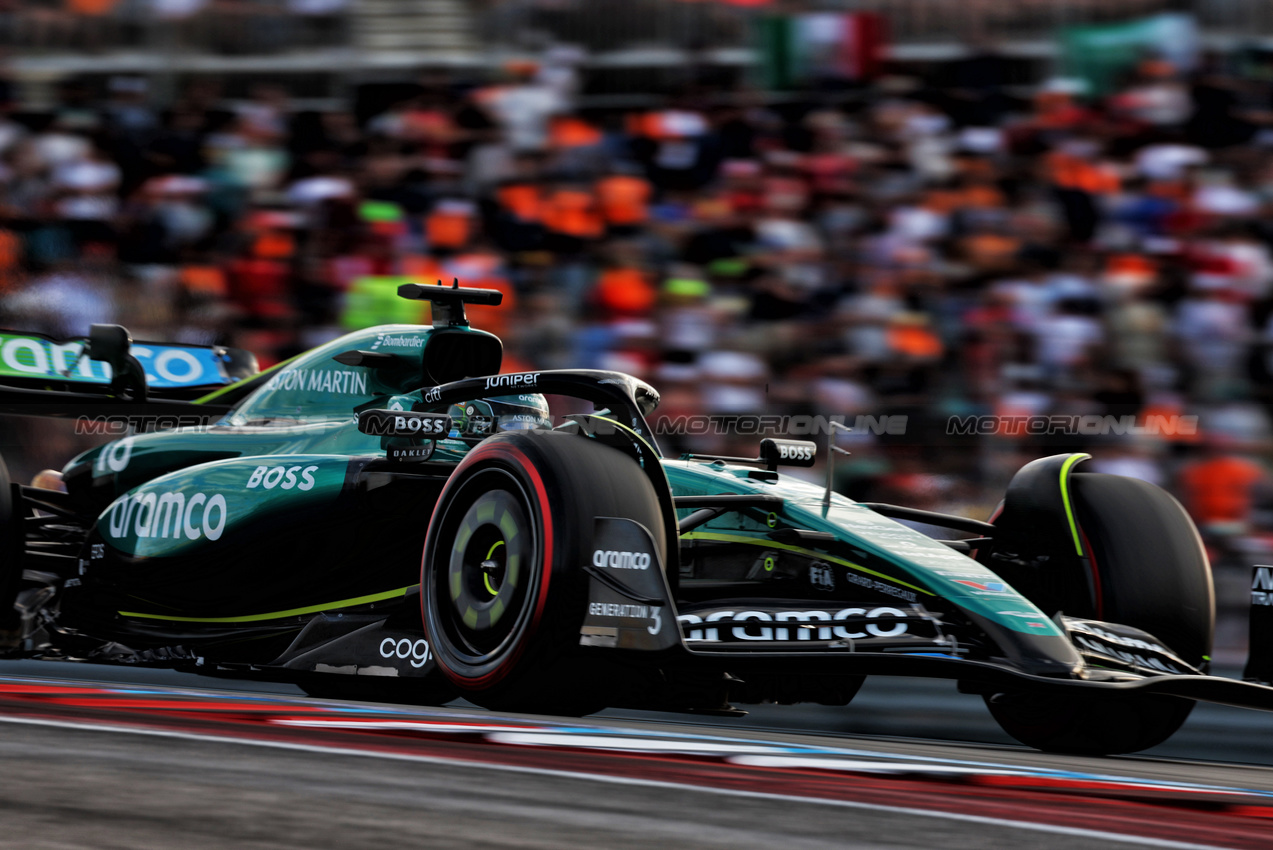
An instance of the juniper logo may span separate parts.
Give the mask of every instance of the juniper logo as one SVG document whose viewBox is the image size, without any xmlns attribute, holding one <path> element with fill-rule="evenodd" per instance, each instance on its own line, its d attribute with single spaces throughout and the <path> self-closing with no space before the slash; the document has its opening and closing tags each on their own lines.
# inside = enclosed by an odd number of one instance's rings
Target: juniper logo
<svg viewBox="0 0 1273 850">
<path fill-rule="evenodd" d="M 493 376 L 486 378 L 485 389 L 489 390 L 496 389 L 519 389 L 537 386 L 538 373 L 522 373 L 518 374 L 509 374 Z"/>
</svg>

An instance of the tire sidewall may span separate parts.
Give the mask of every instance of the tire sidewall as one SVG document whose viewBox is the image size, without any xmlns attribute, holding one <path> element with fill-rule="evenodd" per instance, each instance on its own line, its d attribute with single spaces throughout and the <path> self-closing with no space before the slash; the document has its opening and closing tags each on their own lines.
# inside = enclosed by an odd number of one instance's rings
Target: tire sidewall
<svg viewBox="0 0 1273 850">
<path fill-rule="evenodd" d="M 421 603 L 424 626 L 432 645 L 438 668 L 450 682 L 465 689 L 490 690 L 498 687 L 518 665 L 541 626 L 552 586 L 555 549 L 553 507 L 548 495 L 548 488 L 534 461 L 521 447 L 493 437 L 472 450 L 456 469 L 441 494 L 426 538 L 421 576 Z M 465 486 L 475 477 L 490 469 L 497 469 L 509 475 L 519 486 L 524 509 L 534 531 L 536 553 L 528 570 L 526 594 L 527 609 L 517 612 L 520 620 L 514 628 L 508 649 L 486 663 L 472 664 L 453 648 L 439 619 L 438 606 L 447 603 L 434 598 L 437 592 L 434 568 L 444 562 L 441 556 L 451 550 L 450 530 L 469 503 L 452 503 L 457 493 L 464 495 Z"/>
</svg>

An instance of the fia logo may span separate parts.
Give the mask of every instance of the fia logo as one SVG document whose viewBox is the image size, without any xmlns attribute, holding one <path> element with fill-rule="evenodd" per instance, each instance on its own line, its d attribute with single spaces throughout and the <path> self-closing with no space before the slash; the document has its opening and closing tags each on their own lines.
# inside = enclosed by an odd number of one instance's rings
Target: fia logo
<svg viewBox="0 0 1273 850">
<path fill-rule="evenodd" d="M 830 565 L 822 563 L 815 563 L 810 566 L 810 570 L 809 574 L 811 583 L 817 589 L 830 591 L 835 589 L 835 583 L 834 572 Z"/>
</svg>

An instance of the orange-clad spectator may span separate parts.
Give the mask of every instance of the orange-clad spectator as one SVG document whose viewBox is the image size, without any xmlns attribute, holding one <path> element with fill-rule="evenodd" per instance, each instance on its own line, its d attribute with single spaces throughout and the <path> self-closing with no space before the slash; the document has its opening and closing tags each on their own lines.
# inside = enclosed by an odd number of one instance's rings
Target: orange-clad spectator
<svg viewBox="0 0 1273 850">
<path fill-rule="evenodd" d="M 1111 287 L 1124 291 L 1138 292 L 1154 284 L 1157 279 L 1157 269 L 1155 263 L 1149 258 L 1141 254 L 1123 253 L 1111 255 L 1106 262 L 1103 274 L 1103 281 Z"/>
<path fill-rule="evenodd" d="M 604 236 L 604 226 L 597 209 L 596 197 L 590 192 L 583 189 L 562 187 L 556 190 L 549 196 L 544 206 L 543 223 L 549 232 L 558 237 L 564 237 L 569 241 L 590 241 Z"/>
<path fill-rule="evenodd" d="M 535 183 L 516 182 L 503 185 L 496 193 L 499 205 L 514 217 L 523 222 L 540 222 L 543 216 L 544 201 L 541 187 Z"/>
<path fill-rule="evenodd" d="M 1052 183 L 1059 188 L 1084 192 L 1090 194 L 1112 194 L 1118 192 L 1121 183 L 1117 172 L 1112 166 L 1102 163 L 1094 163 L 1087 158 L 1065 150 L 1057 150 L 1049 154 L 1046 159 L 1046 166 Z"/>
<path fill-rule="evenodd" d="M 181 286 L 192 297 L 204 299 L 221 299 L 226 297 L 229 291 L 225 273 L 222 269 L 214 265 L 206 264 L 190 264 L 182 267 L 179 272 L 178 279 Z"/>
<path fill-rule="evenodd" d="M 973 179 L 957 196 L 957 206 L 964 208 L 991 209 L 1004 207 L 1005 199 L 1001 190 L 991 181 L 982 179 Z"/>
<path fill-rule="evenodd" d="M 646 272 L 636 268 L 624 267 L 616 267 L 602 271 L 596 284 L 594 295 L 597 305 L 612 317 L 638 317 L 648 315 L 657 303 L 658 293 Z"/>
<path fill-rule="evenodd" d="M 603 141 L 603 135 L 597 128 L 585 121 L 575 116 L 559 116 L 552 119 L 549 126 L 549 146 L 555 149 L 565 149 L 597 146 Z"/>
<path fill-rule="evenodd" d="M 266 256 L 238 258 L 231 266 L 231 296 L 252 317 L 276 319 L 290 317 L 293 312 L 288 291 L 290 272 L 288 264 Z"/>
<path fill-rule="evenodd" d="M 8 291 L 17 283 L 22 257 L 22 241 L 12 230 L 0 229 L 0 292 Z"/>
<path fill-rule="evenodd" d="M 1041 88 L 1034 98 L 1034 117 L 1030 123 L 1036 128 L 1052 130 L 1079 127 L 1093 118 L 1091 112 L 1075 100 L 1074 94 L 1065 83 L 1054 83 Z"/>
<path fill-rule="evenodd" d="M 903 313 L 893 317 L 887 332 L 888 347 L 897 355 L 912 361 L 934 361 L 940 358 L 945 350 L 940 339 L 930 326 L 927 315 L 919 313 Z"/>
<path fill-rule="evenodd" d="M 503 260 L 498 254 L 486 249 L 479 249 L 453 257 L 445 262 L 443 279 L 458 279 L 463 287 L 497 290 L 504 295 L 500 305 L 469 305 L 466 309 L 466 314 L 472 326 L 504 337 L 509 333 L 517 311 L 517 293 L 503 271 Z"/>
<path fill-rule="evenodd" d="M 1197 426 L 1197 417 L 1187 414 L 1179 402 L 1171 399 L 1155 399 L 1146 404 L 1142 409 L 1137 424 L 1151 433 L 1157 434 L 1159 438 L 1167 442 L 1183 444 L 1198 444 L 1202 439 L 1202 435 Z"/>
<path fill-rule="evenodd" d="M 68 4 L 72 11 L 78 14 L 92 16 L 99 16 L 107 14 L 112 11 L 117 4 L 119 0 L 69 0 Z"/>
<path fill-rule="evenodd" d="M 427 284 L 434 284 L 439 282 L 447 276 L 447 269 L 436 258 L 429 256 L 408 255 L 401 259 L 400 268 L 402 274 L 416 282 Z M 466 280 L 463 285 L 470 285 Z"/>
<path fill-rule="evenodd" d="M 1021 241 L 1013 236 L 989 231 L 985 231 L 969 235 L 962 244 L 966 258 L 971 265 L 979 270 L 990 271 L 1010 268 L 1020 250 Z"/>
<path fill-rule="evenodd" d="M 295 239 L 291 230 L 297 223 L 296 218 L 288 212 L 259 211 L 252 214 L 247 221 L 247 229 L 254 234 L 251 250 L 252 255 L 259 258 L 282 260 L 292 257 L 296 250 Z"/>
<path fill-rule="evenodd" d="M 425 219 L 425 238 L 431 250 L 447 252 L 459 250 L 468 245 L 473 233 L 473 222 L 475 211 L 472 202 L 448 200 L 438 203 Z"/>
<path fill-rule="evenodd" d="M 599 180 L 596 185 L 596 193 L 601 214 L 607 224 L 613 229 L 629 229 L 641 226 L 647 222 L 649 217 L 648 205 L 652 195 L 652 188 L 648 181 L 638 176 L 619 174 L 613 174 Z"/>
<path fill-rule="evenodd" d="M 1185 505 L 1194 519 L 1203 529 L 1242 526 L 1249 520 L 1253 505 L 1253 489 L 1266 477 L 1263 469 L 1258 463 L 1236 455 L 1218 452 L 1213 445 L 1203 458 L 1188 465 L 1181 471 L 1180 479 Z"/>
</svg>

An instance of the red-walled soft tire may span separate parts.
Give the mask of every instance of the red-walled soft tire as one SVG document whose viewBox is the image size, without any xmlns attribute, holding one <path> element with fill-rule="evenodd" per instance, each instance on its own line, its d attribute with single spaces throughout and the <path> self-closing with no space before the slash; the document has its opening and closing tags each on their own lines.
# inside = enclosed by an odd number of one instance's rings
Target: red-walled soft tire
<svg viewBox="0 0 1273 850">
<path fill-rule="evenodd" d="M 595 517 L 620 517 L 642 524 L 656 541 L 664 540 L 659 502 L 651 484 L 632 457 L 588 438 L 557 432 L 510 432 L 494 436 L 475 447 L 458 466 L 439 499 L 427 535 L 421 575 L 422 616 L 440 672 L 469 700 L 496 709 L 581 715 L 602 709 L 606 698 L 577 673 L 579 636 L 587 605 L 588 579 L 582 568 L 591 559 Z"/>
</svg>

